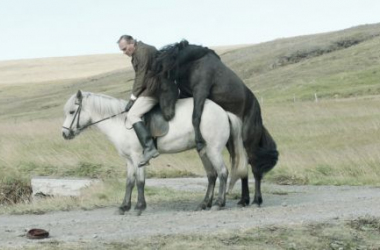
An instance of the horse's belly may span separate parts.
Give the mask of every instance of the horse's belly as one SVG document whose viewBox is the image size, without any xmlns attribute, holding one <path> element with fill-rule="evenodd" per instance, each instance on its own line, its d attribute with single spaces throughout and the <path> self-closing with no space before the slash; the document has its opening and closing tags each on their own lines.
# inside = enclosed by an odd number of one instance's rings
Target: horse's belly
<svg viewBox="0 0 380 250">
<path fill-rule="evenodd" d="M 185 151 L 191 149 L 195 148 L 195 137 L 194 133 L 190 134 L 183 134 L 185 135 L 175 137 L 169 136 L 158 138 L 157 143 L 157 147 L 160 153 L 177 153 Z"/>
<path fill-rule="evenodd" d="M 169 123 L 169 131 L 167 135 L 159 138 L 157 142 L 158 150 L 162 153 L 175 153 L 195 148 L 195 134 L 192 122 L 193 102 L 192 97 L 187 99 L 181 99 L 177 101 L 176 111 L 176 115 Z M 209 100 L 206 100 L 201 119 L 200 129 L 204 139 L 209 146 L 216 147 L 224 147 L 228 139 L 230 129 L 227 115 L 221 107 Z"/>
</svg>

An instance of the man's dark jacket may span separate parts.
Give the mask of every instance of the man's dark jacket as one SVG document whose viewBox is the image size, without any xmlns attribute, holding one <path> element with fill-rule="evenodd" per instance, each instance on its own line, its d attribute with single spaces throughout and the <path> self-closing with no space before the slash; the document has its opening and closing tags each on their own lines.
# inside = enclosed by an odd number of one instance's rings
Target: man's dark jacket
<svg viewBox="0 0 380 250">
<path fill-rule="evenodd" d="M 155 47 L 145 44 L 142 42 L 137 42 L 135 51 L 132 55 L 132 63 L 135 73 L 135 78 L 133 86 L 132 93 L 135 97 L 144 96 L 150 96 L 154 95 L 154 94 L 147 85 L 146 77 L 147 79 L 147 74 L 150 69 L 157 52 L 157 50 Z"/>
</svg>

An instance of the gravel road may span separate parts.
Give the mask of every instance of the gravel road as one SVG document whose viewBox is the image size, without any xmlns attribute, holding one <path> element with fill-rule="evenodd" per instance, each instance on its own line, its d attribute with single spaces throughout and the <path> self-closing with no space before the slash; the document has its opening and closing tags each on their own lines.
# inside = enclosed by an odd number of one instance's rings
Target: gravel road
<svg viewBox="0 0 380 250">
<path fill-rule="evenodd" d="M 251 206 L 243 208 L 236 207 L 237 200 L 228 200 L 226 208 L 220 211 L 193 211 L 200 201 L 196 200 L 190 203 L 178 204 L 174 201 L 170 203 L 152 205 L 148 204 L 148 208 L 141 216 L 137 216 L 132 212 L 122 216 L 115 214 L 116 208 L 97 209 L 90 211 L 84 211 L 54 212 L 41 215 L 0 215 L 0 249 L 5 248 L 27 246 L 41 242 L 57 241 L 62 242 L 75 242 L 108 243 L 116 241 L 126 241 L 131 238 L 159 235 L 226 232 L 230 230 L 237 230 L 275 225 L 280 226 L 288 226 L 294 224 L 350 219 L 368 215 L 380 218 L 380 188 L 376 187 L 326 186 L 282 186 L 263 183 L 263 192 L 264 202 L 262 207 Z M 152 187 L 166 187 L 184 191 L 204 192 L 206 185 L 206 178 L 183 178 L 181 179 L 148 179 L 146 185 Z M 30 240 L 24 237 L 26 230 L 32 228 L 41 228 L 49 230 L 51 237 L 41 240 Z M 237 183 L 236 190 L 241 185 Z"/>
</svg>

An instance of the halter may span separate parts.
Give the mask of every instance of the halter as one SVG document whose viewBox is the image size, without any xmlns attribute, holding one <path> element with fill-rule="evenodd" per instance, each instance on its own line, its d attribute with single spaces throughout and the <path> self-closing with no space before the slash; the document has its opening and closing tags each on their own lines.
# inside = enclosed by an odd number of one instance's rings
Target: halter
<svg viewBox="0 0 380 250">
<path fill-rule="evenodd" d="M 93 125 L 101 122 L 112 118 L 127 112 L 128 111 L 122 111 L 122 112 L 105 118 L 85 125 L 82 127 L 79 126 L 80 115 L 82 107 L 82 100 L 81 98 L 79 104 L 76 100 L 75 105 L 79 106 L 75 113 L 72 121 L 69 127 L 62 126 L 62 128 L 66 129 L 69 131 L 70 135 L 74 135 L 74 131 L 72 129 L 73 126 L 76 118 L 77 118 L 77 122 L 76 127 L 77 130 L 81 131 Z"/>
<path fill-rule="evenodd" d="M 70 135 L 74 135 L 74 131 L 72 129 L 73 126 L 75 121 L 76 117 L 78 117 L 76 126 L 77 130 L 82 130 L 82 128 L 80 128 L 79 123 L 80 115 L 82 107 L 82 100 L 81 98 L 79 104 L 76 100 L 75 105 L 79 106 L 75 113 L 72 121 L 69 127 L 62 126 L 62 128 L 67 129 L 69 131 Z"/>
</svg>

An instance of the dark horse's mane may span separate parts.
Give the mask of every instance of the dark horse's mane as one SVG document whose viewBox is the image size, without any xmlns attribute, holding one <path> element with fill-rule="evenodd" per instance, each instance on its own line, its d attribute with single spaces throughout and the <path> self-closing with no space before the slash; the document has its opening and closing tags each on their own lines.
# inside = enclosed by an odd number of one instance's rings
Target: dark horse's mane
<svg viewBox="0 0 380 250">
<path fill-rule="evenodd" d="M 148 75 L 149 86 L 157 95 L 161 109 L 166 120 L 169 120 L 173 118 L 175 114 L 175 104 L 178 98 L 178 89 L 177 85 L 179 82 L 179 68 L 185 65 L 201 58 L 208 53 L 213 53 L 220 61 L 220 57 L 212 50 L 206 47 L 190 44 L 187 40 L 183 40 L 177 43 L 171 44 L 164 47 L 157 52 L 156 57 L 151 67 L 151 69 Z"/>
<path fill-rule="evenodd" d="M 208 53 L 212 53 L 216 55 L 220 60 L 220 57 L 212 50 L 208 48 L 203 46 L 190 44 L 187 40 L 182 40 L 181 42 L 168 45 L 164 47 L 158 51 L 156 59 L 153 65 L 153 69 L 156 74 L 167 74 L 166 77 L 168 76 L 174 80 L 179 80 L 175 79 L 178 67 L 185 65 L 190 62 L 192 62 L 204 56 Z"/>
</svg>

